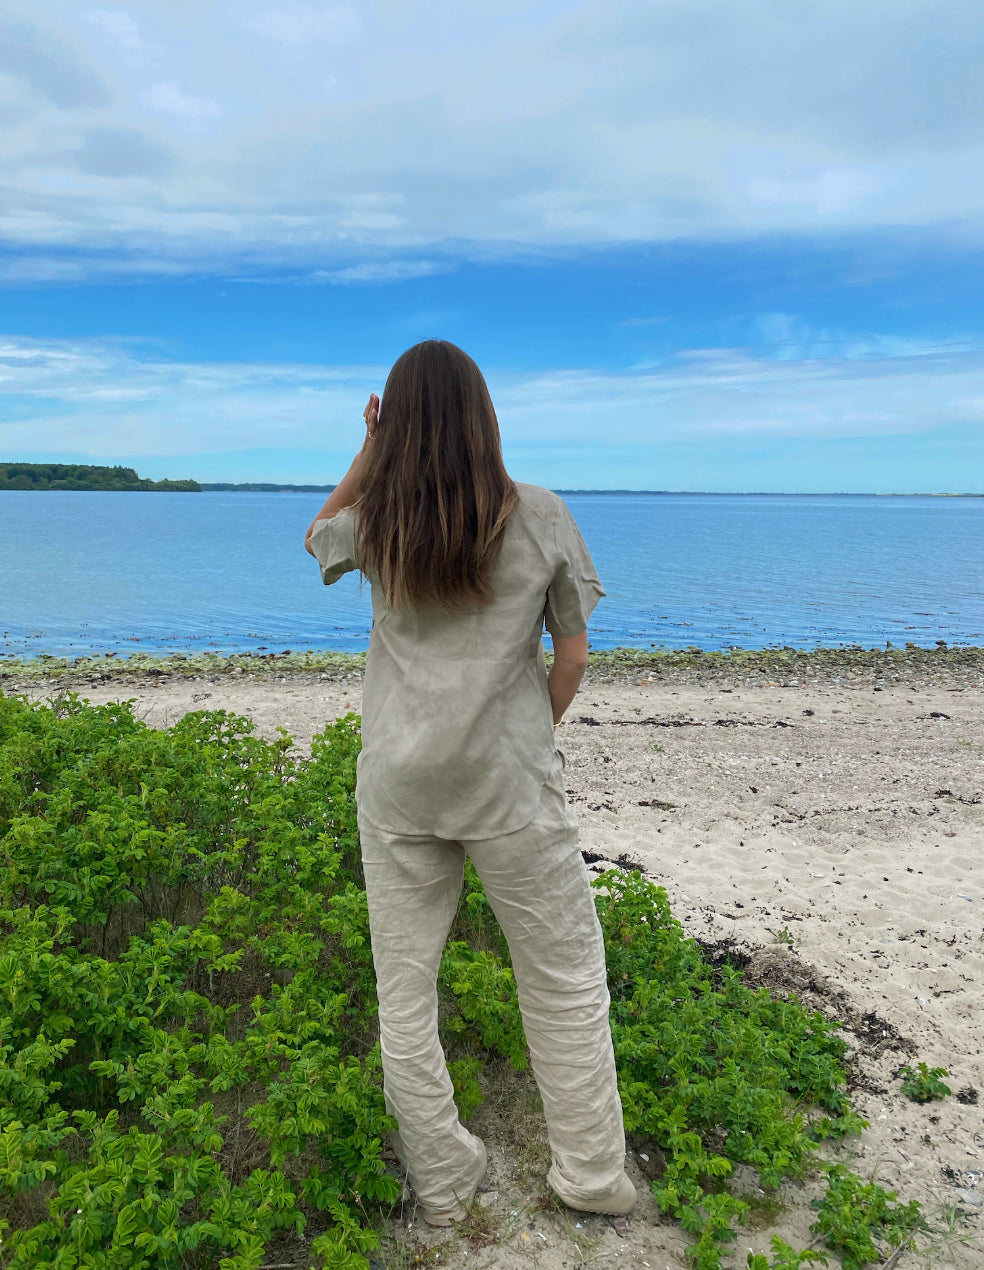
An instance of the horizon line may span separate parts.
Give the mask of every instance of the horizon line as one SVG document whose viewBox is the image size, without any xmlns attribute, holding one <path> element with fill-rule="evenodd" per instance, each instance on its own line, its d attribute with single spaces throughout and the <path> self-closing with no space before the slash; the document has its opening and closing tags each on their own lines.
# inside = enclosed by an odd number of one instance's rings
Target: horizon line
<svg viewBox="0 0 984 1270">
<path fill-rule="evenodd" d="M 747 490 L 647 489 L 588 487 L 574 488 L 543 486 L 560 495 L 684 496 L 715 497 L 842 497 L 909 498 L 920 497 L 945 499 L 984 498 L 984 491 L 859 491 Z M 168 479 L 194 480 L 200 487 L 199 491 L 100 489 L 53 490 L 49 488 L 12 490 L 0 488 L 0 494 L 32 494 L 155 493 L 162 494 L 206 492 L 270 493 L 285 492 L 310 493 L 332 493 L 336 485 L 303 485 L 291 482 L 205 482 L 192 478 L 159 478 Z"/>
<path fill-rule="evenodd" d="M 544 486 L 553 492 L 560 494 L 605 494 L 671 496 L 770 496 L 823 497 L 928 497 L 951 498 L 984 498 L 984 491 L 872 491 L 720 490 L 678 489 L 654 489 L 618 487 L 562 487 Z M 293 482 L 261 481 L 199 481 L 202 490 L 216 492 L 240 490 L 244 492 L 288 492 L 293 490 L 307 492 L 332 492 L 336 486 L 329 484 L 315 486 Z M 531 484 L 521 481 L 517 484 Z"/>
</svg>

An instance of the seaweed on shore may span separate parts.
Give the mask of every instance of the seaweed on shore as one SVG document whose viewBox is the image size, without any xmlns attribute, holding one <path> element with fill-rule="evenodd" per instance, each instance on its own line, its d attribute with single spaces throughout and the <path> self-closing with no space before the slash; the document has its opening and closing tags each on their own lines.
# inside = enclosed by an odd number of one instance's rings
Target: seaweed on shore
<svg viewBox="0 0 984 1270">
<path fill-rule="evenodd" d="M 63 684 L 100 680 L 162 678 L 184 679 L 223 676 L 280 676 L 300 674 L 328 674 L 333 677 L 362 672 L 365 664 L 365 653 L 343 653 L 327 651 L 288 651 L 282 652 L 244 652 L 228 654 L 212 652 L 171 653 L 158 655 L 138 653 L 122 656 L 112 652 L 69 658 L 41 654 L 31 658 L 6 658 L 0 661 L 0 681 L 57 681 Z"/>
<path fill-rule="evenodd" d="M 929 649 L 909 643 L 902 647 L 891 646 L 867 649 L 856 645 L 806 650 L 790 647 L 753 649 L 703 650 L 696 647 L 660 650 L 621 648 L 591 651 L 588 676 L 590 681 L 650 681 L 696 682 L 726 680 L 753 682 L 756 677 L 785 684 L 807 681 L 853 681 L 878 683 L 951 674 L 984 680 L 984 647 L 939 645 Z M 323 676 L 338 678 L 362 674 L 366 654 L 311 650 L 279 652 L 248 651 L 235 653 L 199 652 L 156 655 L 139 652 L 124 656 L 112 652 L 69 658 L 41 654 L 30 658 L 4 657 L 0 662 L 0 682 L 17 683 L 56 681 L 62 683 L 159 678 L 189 679 L 247 675 L 252 677 Z"/>
</svg>

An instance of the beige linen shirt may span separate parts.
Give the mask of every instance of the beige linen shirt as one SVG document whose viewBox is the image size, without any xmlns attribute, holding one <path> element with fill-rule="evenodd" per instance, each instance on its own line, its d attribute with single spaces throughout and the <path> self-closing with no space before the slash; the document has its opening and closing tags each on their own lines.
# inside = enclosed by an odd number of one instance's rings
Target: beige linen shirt
<svg viewBox="0 0 984 1270">
<path fill-rule="evenodd" d="M 556 636 L 580 635 L 603 592 L 586 546 L 567 507 L 557 495 L 540 487 L 518 484 L 519 503 L 507 523 L 500 555 L 492 573 L 493 601 L 479 610 L 452 614 L 436 605 L 413 610 L 389 608 L 371 574 L 373 623 L 365 674 L 362 722 L 363 747 L 358 762 L 357 799 L 360 819 L 391 833 L 454 840 L 485 839 L 517 831 L 529 824 L 537 810 L 543 786 L 549 782 L 562 790 L 562 759 L 555 745 L 542 642 L 543 627 Z M 317 522 L 310 541 L 326 586 L 358 567 L 355 557 L 356 508 L 348 508 L 331 519 Z"/>
</svg>

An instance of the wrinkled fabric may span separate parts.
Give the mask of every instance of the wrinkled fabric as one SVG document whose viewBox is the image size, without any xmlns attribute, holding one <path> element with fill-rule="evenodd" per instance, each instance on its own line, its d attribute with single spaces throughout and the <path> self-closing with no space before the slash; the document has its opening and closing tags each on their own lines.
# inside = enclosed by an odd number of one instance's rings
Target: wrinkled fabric
<svg viewBox="0 0 984 1270">
<path fill-rule="evenodd" d="M 542 642 L 544 625 L 553 636 L 580 635 L 603 592 L 586 546 L 564 502 L 550 491 L 519 483 L 519 504 L 507 522 L 500 554 L 490 578 L 494 599 L 479 610 L 451 614 L 437 606 L 391 611 L 372 577 L 373 624 L 365 675 L 357 795 L 360 819 L 396 835 L 430 835 L 452 841 L 480 840 L 522 829 L 536 813 L 544 783 L 560 784 L 561 760 L 556 751 Z M 356 568 L 357 506 L 316 524 L 310 542 L 327 585 Z"/>
<path fill-rule="evenodd" d="M 609 1002 L 602 935 L 574 823 L 561 790 L 547 784 L 532 822 L 512 834 L 463 843 L 432 837 L 401 837 L 362 823 L 362 851 L 379 997 L 379 1016 L 386 1105 L 400 1127 L 394 1143 L 422 1205 L 445 1210 L 473 1191 L 480 1141 L 460 1123 L 438 1033 L 437 977 L 443 949 L 458 903 L 467 848 L 510 949 L 533 1070 L 543 1102 L 552 1159 L 547 1181 L 566 1203 L 603 1200 L 618 1193 L 624 1177 L 624 1134 L 609 1022 Z"/>
<path fill-rule="evenodd" d="M 491 581 L 494 599 L 480 610 L 453 614 L 434 606 L 415 611 L 390 610 L 371 574 L 374 622 L 363 693 L 363 745 L 357 779 L 358 813 L 377 987 L 386 1104 L 399 1126 L 393 1141 L 419 1200 L 431 1212 L 450 1213 L 473 1193 L 485 1158 L 482 1144 L 459 1121 L 438 1032 L 437 974 L 459 899 L 466 851 L 474 863 L 510 948 L 533 1069 L 543 1102 L 552 1157 L 547 1181 L 565 1203 L 603 1205 L 615 1196 L 625 1203 L 624 1137 L 611 1040 L 603 940 L 563 785 L 563 759 L 555 744 L 542 641 L 543 626 L 555 637 L 579 635 L 603 592 L 578 528 L 560 497 L 546 490 L 519 484 L 519 503 L 509 520 Z M 316 524 L 310 541 L 327 585 L 356 568 L 357 506 Z"/>
</svg>

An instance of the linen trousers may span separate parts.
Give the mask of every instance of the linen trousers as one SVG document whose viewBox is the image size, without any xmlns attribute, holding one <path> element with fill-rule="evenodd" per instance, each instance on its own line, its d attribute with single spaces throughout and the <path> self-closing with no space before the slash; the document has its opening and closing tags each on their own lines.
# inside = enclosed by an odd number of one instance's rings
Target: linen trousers
<svg viewBox="0 0 984 1270">
<path fill-rule="evenodd" d="M 399 1126 L 393 1141 L 421 1205 L 446 1211 L 471 1198 L 484 1170 L 484 1145 L 460 1123 L 438 1031 L 437 978 L 442 954 L 461 893 L 466 852 L 472 859 L 509 946 L 533 1071 L 542 1098 L 552 1159 L 547 1182 L 569 1206 L 602 1201 L 617 1193 L 624 1179 L 625 1143 L 609 1020 L 609 1004 L 603 939 L 574 823 L 562 791 L 545 784 L 537 815 L 524 829 L 491 839 L 459 841 L 394 835 L 360 820 L 360 834 L 377 982 L 385 1102 Z"/>
</svg>

